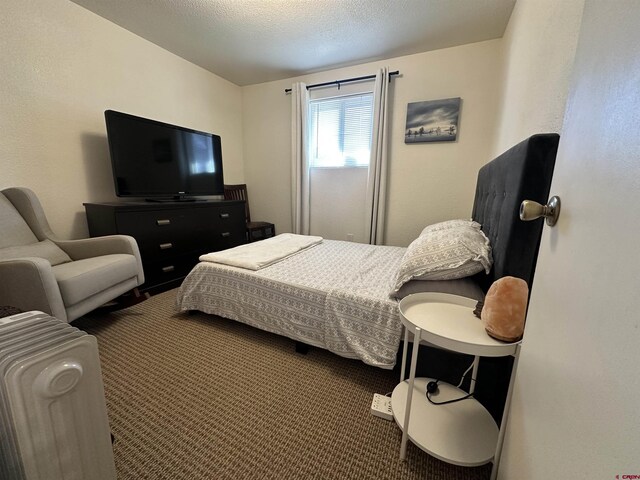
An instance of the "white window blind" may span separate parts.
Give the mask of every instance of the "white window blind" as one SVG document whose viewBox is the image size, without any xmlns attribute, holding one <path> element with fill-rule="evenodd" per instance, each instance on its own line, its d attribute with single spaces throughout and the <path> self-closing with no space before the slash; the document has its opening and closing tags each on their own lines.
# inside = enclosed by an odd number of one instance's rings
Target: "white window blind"
<svg viewBox="0 0 640 480">
<path fill-rule="evenodd" d="M 309 103 L 309 157 L 311 167 L 328 167 L 369 166 L 373 117 L 373 93 L 368 93 L 314 100 Z"/>
</svg>

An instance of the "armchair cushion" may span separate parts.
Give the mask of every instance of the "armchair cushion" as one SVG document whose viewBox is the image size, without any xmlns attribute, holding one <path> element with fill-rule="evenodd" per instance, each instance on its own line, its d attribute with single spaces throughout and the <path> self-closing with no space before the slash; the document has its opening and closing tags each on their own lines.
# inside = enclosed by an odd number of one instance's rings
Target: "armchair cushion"
<svg viewBox="0 0 640 480">
<path fill-rule="evenodd" d="M 46 259 L 53 266 L 72 261 L 70 257 L 66 253 L 50 240 L 47 239 L 42 241 L 25 245 L 19 245 L 2 248 L 0 248 L 0 260 L 8 260 L 27 257 L 37 257 Z"/>
<path fill-rule="evenodd" d="M 0 236 L 0 248 L 21 245 L 32 244 L 38 242 L 38 238 L 34 234 L 24 219 L 4 194 L 0 193 L 0 231 L 3 233 Z"/>
<path fill-rule="evenodd" d="M 127 254 L 110 254 L 57 265 L 52 270 L 57 282 L 65 305 L 73 305 L 116 284 L 120 283 L 137 276 L 139 272 L 135 256 Z"/>
</svg>

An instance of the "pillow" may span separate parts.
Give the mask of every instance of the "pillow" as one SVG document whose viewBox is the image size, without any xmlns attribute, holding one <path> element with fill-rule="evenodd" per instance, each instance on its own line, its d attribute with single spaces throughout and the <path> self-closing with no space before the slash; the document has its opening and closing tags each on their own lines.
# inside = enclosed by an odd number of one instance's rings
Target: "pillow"
<svg viewBox="0 0 640 480">
<path fill-rule="evenodd" d="M 452 228 L 467 227 L 471 227 L 475 228 L 479 230 L 482 227 L 479 223 L 472 220 L 460 219 L 454 219 L 433 224 L 426 227 L 422 230 L 421 235 L 434 231 L 447 230 Z"/>
<path fill-rule="evenodd" d="M 0 248 L 0 260 L 8 260 L 26 257 L 36 257 L 43 258 L 49 261 L 52 266 L 73 261 L 70 257 L 52 241 L 47 239 L 45 240 L 31 244 Z"/>
<path fill-rule="evenodd" d="M 473 225 L 465 225 L 452 228 L 430 231 L 421 235 L 409 245 L 402 259 L 394 288 L 391 294 L 395 296 L 402 285 L 411 279 L 424 280 L 448 280 L 467 277 L 482 271 L 489 273 L 492 262 L 491 251 L 488 239 L 481 230 Z"/>
</svg>

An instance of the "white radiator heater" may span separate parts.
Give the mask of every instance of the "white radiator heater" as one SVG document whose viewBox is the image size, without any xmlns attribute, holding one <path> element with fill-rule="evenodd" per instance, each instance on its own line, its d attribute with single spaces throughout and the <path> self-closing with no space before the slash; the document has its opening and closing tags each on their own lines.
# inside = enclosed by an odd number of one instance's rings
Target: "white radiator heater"
<svg viewBox="0 0 640 480">
<path fill-rule="evenodd" d="M 96 339 L 72 326 L 41 312 L 33 311 L 0 319 L 0 480 L 114 480 L 116 475 Z"/>
</svg>

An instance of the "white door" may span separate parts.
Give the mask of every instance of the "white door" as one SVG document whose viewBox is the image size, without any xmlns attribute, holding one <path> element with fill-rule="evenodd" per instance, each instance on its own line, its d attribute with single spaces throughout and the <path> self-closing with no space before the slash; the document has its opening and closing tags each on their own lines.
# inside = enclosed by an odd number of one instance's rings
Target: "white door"
<svg viewBox="0 0 640 480">
<path fill-rule="evenodd" d="M 535 277 L 509 423 L 499 473 L 501 479 L 620 479 L 640 474 L 640 2 L 635 0 L 587 0 L 585 8 L 551 194 L 561 196 L 562 210 L 558 224 L 552 228 L 545 226 Z"/>
</svg>

